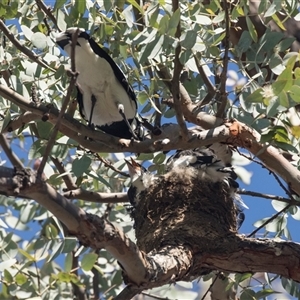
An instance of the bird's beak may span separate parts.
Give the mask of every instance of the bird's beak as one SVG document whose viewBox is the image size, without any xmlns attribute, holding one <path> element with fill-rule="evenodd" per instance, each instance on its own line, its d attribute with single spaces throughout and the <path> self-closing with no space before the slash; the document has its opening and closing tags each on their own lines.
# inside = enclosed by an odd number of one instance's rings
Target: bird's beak
<svg viewBox="0 0 300 300">
<path fill-rule="evenodd" d="M 131 157 L 131 162 L 125 159 L 124 159 L 128 167 L 129 173 L 131 177 L 136 174 L 140 174 L 142 169 L 141 165 L 138 163 Z"/>
</svg>

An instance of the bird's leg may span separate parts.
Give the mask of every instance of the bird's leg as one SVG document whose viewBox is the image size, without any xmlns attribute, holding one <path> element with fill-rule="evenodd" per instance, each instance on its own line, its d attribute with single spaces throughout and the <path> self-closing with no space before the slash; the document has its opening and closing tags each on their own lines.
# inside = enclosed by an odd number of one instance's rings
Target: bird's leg
<svg viewBox="0 0 300 300">
<path fill-rule="evenodd" d="M 90 115 L 88 125 L 90 126 L 88 127 L 93 127 L 92 124 L 92 119 L 93 113 L 97 99 L 96 98 L 93 94 L 91 97 L 91 101 L 92 103 Z"/>
<path fill-rule="evenodd" d="M 138 138 L 134 132 L 131 126 L 126 117 L 124 112 L 124 108 L 123 104 L 118 103 L 118 110 L 123 119 L 127 125 L 134 139 L 138 140 Z"/>
</svg>

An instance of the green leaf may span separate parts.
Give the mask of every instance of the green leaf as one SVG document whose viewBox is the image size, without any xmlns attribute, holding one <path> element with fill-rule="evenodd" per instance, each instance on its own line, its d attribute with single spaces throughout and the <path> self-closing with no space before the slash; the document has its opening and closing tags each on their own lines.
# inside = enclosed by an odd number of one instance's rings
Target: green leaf
<svg viewBox="0 0 300 300">
<path fill-rule="evenodd" d="M 64 282 L 69 283 L 71 282 L 71 274 L 64 272 L 59 272 L 56 276 L 56 277 L 60 282 Z"/>
<path fill-rule="evenodd" d="M 64 239 L 64 243 L 62 251 L 62 253 L 69 253 L 74 250 L 77 244 L 77 239 L 75 238 L 68 237 Z"/>
<path fill-rule="evenodd" d="M 144 91 L 142 91 L 138 93 L 137 98 L 139 103 L 143 105 L 149 98 L 148 94 Z"/>
<path fill-rule="evenodd" d="M 153 8 L 152 9 L 152 13 L 149 20 L 149 25 L 152 27 L 158 28 L 157 20 L 159 13 L 159 9 L 160 11 L 159 5 L 157 5 Z M 135 0 L 134 2 L 136 2 Z"/>
<path fill-rule="evenodd" d="M 54 7 L 54 10 L 60 9 L 67 1 L 65 0 L 56 0 Z"/>
<path fill-rule="evenodd" d="M 73 162 L 72 167 L 72 171 L 76 177 L 80 177 L 81 176 L 86 172 L 87 172 L 89 167 L 90 167 L 92 161 L 88 156 L 84 155 L 80 158 L 76 158 Z"/>
<path fill-rule="evenodd" d="M 81 261 L 81 265 L 82 269 L 86 271 L 90 271 L 93 267 L 98 258 L 98 255 L 95 253 L 89 253 L 84 255 Z"/>
<path fill-rule="evenodd" d="M 64 244 L 62 241 L 58 241 L 52 250 L 52 254 L 49 257 L 47 261 L 47 263 L 48 263 L 52 261 L 62 253 L 62 251 Z"/>
<path fill-rule="evenodd" d="M 86 0 L 82 0 L 78 1 L 75 1 L 75 7 L 79 14 L 83 15 L 85 13 L 86 7 Z"/>
<path fill-rule="evenodd" d="M 145 46 L 145 48 L 140 51 L 140 56 L 139 63 L 143 63 L 149 59 L 152 59 L 157 57 L 162 51 L 162 47 L 164 39 L 164 38 L 163 34 L 162 36 L 157 35 L 154 41 L 151 42 Z"/>
<path fill-rule="evenodd" d="M 195 23 L 202 25 L 207 26 L 212 24 L 212 21 L 208 16 L 200 14 L 198 15 L 196 15 L 191 18 Z M 225 13 L 222 11 L 221 12 L 214 20 L 214 22 L 216 18 L 217 20 L 217 24 L 223 17 L 221 13 Z"/>
<path fill-rule="evenodd" d="M 93 171 L 89 172 L 86 172 L 86 174 L 95 179 L 98 181 L 102 182 L 105 185 L 111 188 L 112 190 L 112 187 L 107 180 L 104 179 L 104 178 Z"/>
<path fill-rule="evenodd" d="M 8 283 L 13 283 L 14 281 L 14 279 L 10 272 L 6 269 L 4 269 L 4 273 L 3 271 L 5 281 Z"/>
<path fill-rule="evenodd" d="M 161 164 L 165 161 L 166 155 L 164 153 L 160 153 L 158 154 L 154 157 L 153 162 L 155 164 Z"/>
<path fill-rule="evenodd" d="M 255 103 L 261 103 L 263 102 L 263 98 L 262 94 L 263 90 L 264 89 L 260 88 L 256 90 L 252 93 L 253 94 L 248 95 L 245 99 L 246 102 Z"/>
<path fill-rule="evenodd" d="M 257 32 L 251 20 L 247 15 L 246 17 L 246 21 L 249 32 L 252 39 L 256 44 L 257 42 Z"/>
<path fill-rule="evenodd" d="M 240 296 L 240 300 L 256 300 L 255 293 L 253 290 L 249 289 L 245 289 L 241 294 Z"/>
<path fill-rule="evenodd" d="M 295 85 L 293 85 L 290 89 L 289 94 L 292 99 L 297 103 L 300 103 L 300 87 Z"/>
<path fill-rule="evenodd" d="M 185 65 L 188 60 L 192 57 L 192 50 L 189 49 L 185 51 L 181 51 L 179 58 L 180 61 L 182 65 Z"/>
<path fill-rule="evenodd" d="M 267 10 L 264 15 L 265 18 L 269 17 L 276 13 L 276 5 L 275 3 L 271 3 L 271 4 Z"/>
<path fill-rule="evenodd" d="M 171 28 L 177 28 L 178 25 L 180 21 L 180 9 L 178 8 L 172 15 L 170 19 L 169 18 L 169 23 L 168 27 Z"/>
<path fill-rule="evenodd" d="M 28 279 L 27 276 L 22 273 L 18 273 L 15 277 L 15 280 L 17 284 L 21 286 L 22 285 L 26 283 Z"/>
<path fill-rule="evenodd" d="M 180 42 L 181 46 L 187 49 L 192 49 L 196 42 L 197 36 L 197 32 L 193 30 L 188 30 L 182 34 L 180 38 Z"/>
<path fill-rule="evenodd" d="M 247 31 L 243 31 L 243 32 L 236 47 L 237 51 L 242 53 L 246 52 L 250 47 L 252 44 L 252 40 L 249 32 Z M 238 54 L 241 55 L 240 53 Z"/>
<path fill-rule="evenodd" d="M 169 19 L 170 19 L 168 15 L 164 15 L 161 19 L 159 25 L 158 30 L 161 35 L 162 33 L 162 35 L 167 33 L 169 26 Z"/>
<path fill-rule="evenodd" d="M 70 251 L 69 253 L 67 253 L 64 264 L 64 269 L 66 272 L 70 272 L 72 268 L 73 260 L 73 255 Z"/>
<path fill-rule="evenodd" d="M 29 253 L 22 249 L 18 249 L 19 252 L 30 261 L 35 262 L 36 261 L 34 257 L 29 254 Z"/>
</svg>

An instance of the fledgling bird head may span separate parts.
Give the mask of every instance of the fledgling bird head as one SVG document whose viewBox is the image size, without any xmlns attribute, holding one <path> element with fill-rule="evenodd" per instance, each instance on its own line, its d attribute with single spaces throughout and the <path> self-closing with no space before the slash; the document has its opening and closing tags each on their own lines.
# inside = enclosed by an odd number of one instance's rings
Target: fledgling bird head
<svg viewBox="0 0 300 300">
<path fill-rule="evenodd" d="M 143 190 L 144 188 L 143 179 L 144 175 L 147 171 L 145 168 L 138 163 L 132 158 L 130 158 L 131 160 L 131 162 L 125 159 L 125 161 L 128 167 L 130 178 L 131 176 L 131 185 L 132 185 Z"/>
<path fill-rule="evenodd" d="M 136 206 L 140 200 L 140 196 L 139 198 L 140 193 L 147 189 L 147 188 L 153 184 L 155 180 L 155 176 L 146 170 L 146 169 L 131 158 L 131 163 L 127 160 L 125 160 L 129 170 L 129 174 L 131 178 L 131 185 L 128 191 L 128 197 L 130 201 L 133 206 Z"/>
</svg>

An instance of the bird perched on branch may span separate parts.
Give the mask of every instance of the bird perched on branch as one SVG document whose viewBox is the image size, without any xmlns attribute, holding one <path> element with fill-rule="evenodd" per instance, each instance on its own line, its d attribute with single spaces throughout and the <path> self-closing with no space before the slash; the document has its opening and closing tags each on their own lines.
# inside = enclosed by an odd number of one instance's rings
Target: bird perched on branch
<svg viewBox="0 0 300 300">
<path fill-rule="evenodd" d="M 74 28 L 69 28 L 56 36 L 56 42 L 71 58 L 72 40 L 73 35 L 78 31 L 77 43 L 74 48 L 75 64 L 76 71 L 78 71 L 77 86 L 77 98 L 79 105 L 79 110 L 82 117 L 88 122 L 89 126 L 94 126 L 109 134 L 122 138 L 134 138 L 138 140 L 143 140 L 144 131 L 141 124 L 143 121 L 137 112 L 137 105 L 136 96 L 132 87 L 127 80 L 123 72 L 113 60 L 95 41 L 84 29 Z"/>
</svg>

